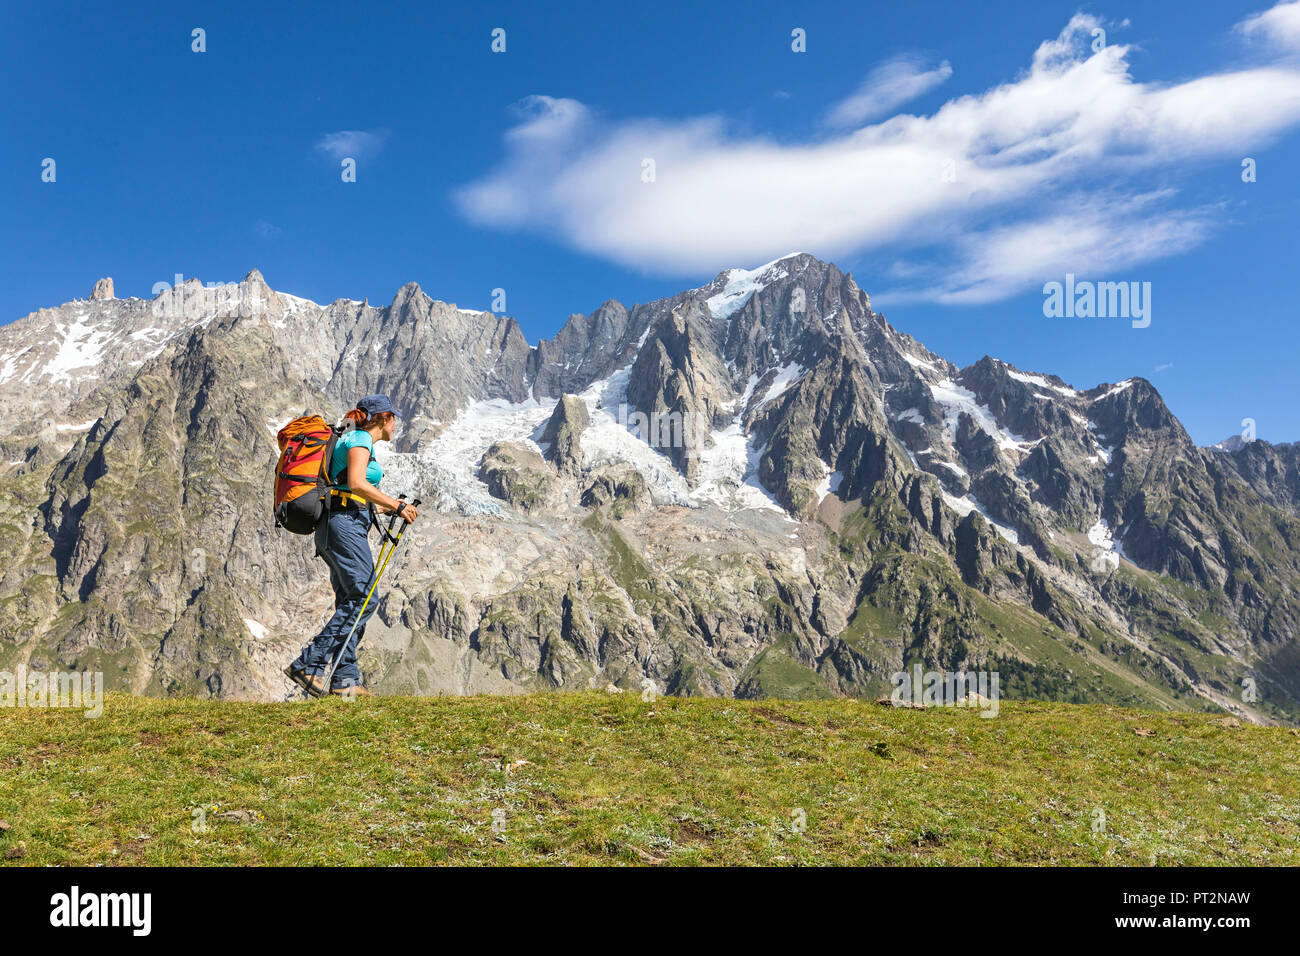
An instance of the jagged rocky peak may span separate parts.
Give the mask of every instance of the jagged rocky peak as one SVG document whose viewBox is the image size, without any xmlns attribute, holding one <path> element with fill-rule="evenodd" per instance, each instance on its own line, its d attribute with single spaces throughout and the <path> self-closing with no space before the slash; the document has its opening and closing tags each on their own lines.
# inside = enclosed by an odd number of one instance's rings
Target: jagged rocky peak
<svg viewBox="0 0 1300 956">
<path fill-rule="evenodd" d="M 720 351 L 742 382 L 775 366 L 797 364 L 803 367 L 824 354 L 837 338 L 853 338 L 861 347 L 873 344 L 865 338 L 868 332 L 880 333 L 884 321 L 872 311 L 867 295 L 833 264 L 799 252 L 751 270 L 731 269 L 719 275 L 712 283 L 695 292 L 712 318 L 711 330 L 721 345 Z"/>
<path fill-rule="evenodd" d="M 1091 401 L 1091 416 L 1097 423 L 1099 430 L 1112 437 L 1120 437 L 1134 430 L 1167 432 L 1189 450 L 1195 446 L 1181 424 L 1169 409 L 1155 387 L 1146 378 L 1134 377 L 1113 385 L 1103 384 L 1085 393 Z"/>
<path fill-rule="evenodd" d="M 630 361 L 653 319 L 647 307 L 638 307 L 635 314 L 619 301 L 610 299 L 588 315 L 572 314 L 554 338 L 540 340 L 532 360 L 534 375 L 534 392 L 538 397 L 555 398 L 563 394 L 580 391 L 593 381 L 604 378 Z"/>
<path fill-rule="evenodd" d="M 1232 453 L 1240 450 L 1247 444 L 1247 440 L 1238 434 L 1233 434 L 1227 438 L 1211 445 L 1207 446 L 1209 451 Z"/>
<path fill-rule="evenodd" d="M 655 327 L 634 362 L 627 392 L 629 402 L 655 425 L 647 435 L 648 443 L 668 456 L 687 479 L 692 481 L 698 478 L 701 454 L 709 442 L 709 431 L 726 419 L 726 409 L 737 400 L 730 373 L 709 330 L 690 320 L 691 310 L 683 305 L 672 310 L 668 317 Z"/>
<path fill-rule="evenodd" d="M 260 270 L 256 268 L 252 268 L 241 281 L 241 283 L 254 287 L 266 288 L 270 292 L 270 288 Z"/>
<path fill-rule="evenodd" d="M 545 459 L 551 462 L 561 474 L 567 474 L 575 477 L 581 475 L 583 462 L 581 442 L 582 433 L 589 426 L 590 418 L 586 404 L 574 395 L 564 395 L 558 402 L 540 437 Z"/>
<path fill-rule="evenodd" d="M 1013 434 L 1030 442 L 1040 439 L 1061 429 L 1073 431 L 1087 403 L 1081 401 L 1080 394 L 1057 376 L 1023 372 L 1009 364 L 987 355 L 959 372 L 956 382 L 974 394 L 976 400 Z"/>
<path fill-rule="evenodd" d="M 264 314 L 272 310 L 283 310 L 287 301 L 271 288 L 260 271 L 255 268 L 250 270 L 240 282 L 240 288 L 245 304 L 244 314 Z"/>
<path fill-rule="evenodd" d="M 425 293 L 417 281 L 409 281 L 401 286 L 396 292 L 390 304 L 389 308 L 396 311 L 412 302 L 431 303 L 432 299 Z"/>
<path fill-rule="evenodd" d="M 110 300 L 115 299 L 113 279 L 109 276 L 96 281 L 93 287 L 91 295 L 91 300 Z"/>
<path fill-rule="evenodd" d="M 802 253 L 790 253 L 753 269 L 734 267 L 723 270 L 710 283 L 695 291 L 706 294 L 711 301 L 710 306 L 715 315 L 729 314 L 743 304 L 750 294 L 780 280 L 800 275 L 810 266 L 816 267 L 828 265 L 810 254 Z"/>
</svg>

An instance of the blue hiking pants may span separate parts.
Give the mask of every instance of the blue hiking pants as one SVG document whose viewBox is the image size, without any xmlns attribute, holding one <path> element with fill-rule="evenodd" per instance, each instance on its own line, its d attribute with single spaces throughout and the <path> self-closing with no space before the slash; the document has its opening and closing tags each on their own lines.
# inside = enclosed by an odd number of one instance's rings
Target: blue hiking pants
<svg viewBox="0 0 1300 956">
<path fill-rule="evenodd" d="M 329 512 L 316 531 L 316 551 L 329 567 L 331 584 L 335 595 L 335 611 L 326 625 L 292 665 L 295 670 L 304 670 L 311 674 L 323 674 L 343 644 L 366 598 L 374 568 L 368 537 L 371 522 L 368 510 L 341 510 Z M 372 597 L 333 675 L 331 689 L 359 686 L 361 677 L 356 653 L 368 619 L 375 611 L 378 602 Z"/>
</svg>

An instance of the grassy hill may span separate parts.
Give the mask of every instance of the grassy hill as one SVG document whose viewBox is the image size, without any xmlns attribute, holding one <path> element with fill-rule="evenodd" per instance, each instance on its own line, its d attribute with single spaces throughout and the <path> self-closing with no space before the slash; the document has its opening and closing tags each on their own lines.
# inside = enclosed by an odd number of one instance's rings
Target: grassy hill
<svg viewBox="0 0 1300 956">
<path fill-rule="evenodd" d="M 1005 702 L 994 720 L 961 709 L 896 709 L 846 700 L 797 702 L 659 698 L 587 693 L 512 697 L 412 698 L 260 704 L 108 696 L 101 719 L 85 719 L 79 711 L 1 710 L 0 736 L 0 859 L 17 864 L 937 864 L 1300 864 L 1300 735 L 1284 727 L 1227 726 L 1206 714 L 1141 712 L 1103 706 Z"/>
</svg>

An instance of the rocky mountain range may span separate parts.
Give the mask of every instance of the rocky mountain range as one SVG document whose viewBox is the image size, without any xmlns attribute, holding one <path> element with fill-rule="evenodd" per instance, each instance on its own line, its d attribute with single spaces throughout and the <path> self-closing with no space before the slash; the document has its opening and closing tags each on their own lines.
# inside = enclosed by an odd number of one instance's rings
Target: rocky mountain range
<svg viewBox="0 0 1300 956">
<path fill-rule="evenodd" d="M 395 559 L 360 655 L 368 684 L 378 692 L 429 694 L 603 688 L 730 696 L 880 696 L 903 667 L 999 672 L 1003 696 L 1110 702 L 1157 708 L 1227 710 L 1255 722 L 1300 720 L 1300 446 L 1246 440 L 1198 449 L 1150 383 L 1140 377 L 1083 388 L 988 357 L 961 369 L 889 324 L 847 273 L 799 253 L 753 270 L 729 269 L 705 286 L 631 308 L 613 300 L 568 320 L 554 338 L 530 346 L 513 318 L 436 301 L 411 282 L 384 307 L 343 299 L 324 306 L 271 289 L 256 270 L 238 284 L 181 283 L 150 300 L 115 298 L 111 280 L 96 282 L 92 298 L 42 310 L 0 328 L 0 669 L 102 669 L 108 685 L 145 693 L 283 700 L 292 691 L 279 669 L 318 628 L 332 598 L 309 541 L 274 528 L 270 499 L 278 427 L 308 410 L 336 418 L 366 392 L 387 392 L 407 416 L 396 442 L 379 450 L 387 489 L 424 497 L 428 506 Z"/>
</svg>

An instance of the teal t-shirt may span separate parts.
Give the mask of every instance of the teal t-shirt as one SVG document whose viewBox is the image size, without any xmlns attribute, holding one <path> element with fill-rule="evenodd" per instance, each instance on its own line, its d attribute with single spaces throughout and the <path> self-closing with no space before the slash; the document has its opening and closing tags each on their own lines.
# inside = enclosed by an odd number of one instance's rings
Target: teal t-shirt
<svg viewBox="0 0 1300 956">
<path fill-rule="evenodd" d="M 330 472 L 338 487 L 348 491 L 346 480 L 346 464 L 349 450 L 354 447 L 363 447 L 369 450 L 370 456 L 366 471 L 366 480 L 373 486 L 378 487 L 383 475 L 382 468 L 375 458 L 372 437 L 368 432 L 362 429 L 353 429 L 340 436 L 337 440 L 333 450 Z"/>
</svg>

